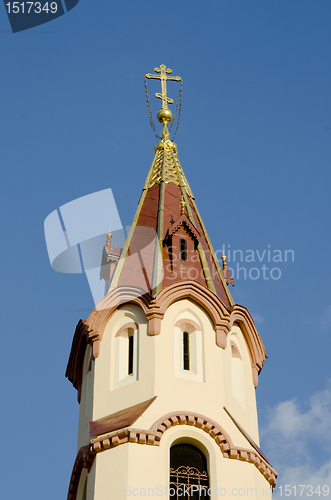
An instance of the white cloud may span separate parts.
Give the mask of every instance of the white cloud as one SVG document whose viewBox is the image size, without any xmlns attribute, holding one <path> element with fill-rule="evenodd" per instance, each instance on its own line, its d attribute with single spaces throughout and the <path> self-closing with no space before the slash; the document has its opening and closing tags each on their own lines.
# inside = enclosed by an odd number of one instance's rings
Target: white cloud
<svg viewBox="0 0 331 500">
<path fill-rule="evenodd" d="M 331 305 L 327 307 L 321 317 L 320 322 L 322 330 L 329 330 L 331 327 Z"/>
<path fill-rule="evenodd" d="M 255 323 L 260 324 L 264 322 L 264 318 L 261 314 L 257 313 L 253 313 L 251 314 L 253 318 Z"/>
<path fill-rule="evenodd" d="M 314 500 L 318 498 L 331 499 L 331 459 L 317 468 L 306 466 L 286 467 L 279 478 L 276 488 L 273 495 L 273 499 L 277 500 L 285 497 L 285 486 L 289 485 L 288 492 L 291 491 L 291 496 L 295 497 L 296 496 L 305 499 L 309 498 Z"/>
<path fill-rule="evenodd" d="M 268 424 L 261 430 L 262 445 L 265 452 L 279 475 L 273 498 L 277 499 L 285 496 L 284 491 L 285 485 L 289 485 L 291 490 L 291 496 L 296 496 L 303 498 L 326 498 L 331 499 L 331 461 L 330 457 L 331 441 L 331 382 L 330 387 L 322 391 L 317 392 L 310 396 L 308 409 L 303 411 L 296 399 L 279 403 L 270 411 Z M 311 488 L 298 489 L 298 485 L 311 485 Z M 328 495 L 324 495 L 328 486 L 330 491 Z M 297 485 L 296 495 L 294 493 L 294 485 Z M 322 487 L 318 495 L 318 486 Z"/>
</svg>

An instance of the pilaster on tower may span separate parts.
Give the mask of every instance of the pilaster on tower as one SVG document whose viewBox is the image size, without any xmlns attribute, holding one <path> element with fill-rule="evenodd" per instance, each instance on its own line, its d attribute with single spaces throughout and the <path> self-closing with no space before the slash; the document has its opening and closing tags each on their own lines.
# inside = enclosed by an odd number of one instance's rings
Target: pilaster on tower
<svg viewBox="0 0 331 500">
<path fill-rule="evenodd" d="M 181 77 L 171 77 L 171 70 L 162 65 L 145 78 L 161 79 L 161 93 L 155 96 L 163 101 L 158 116 L 163 128 L 128 237 L 119 259 L 119 251 L 113 249 L 109 231 L 103 257 L 109 264 L 109 291 L 92 312 L 87 320 L 78 322 L 72 345 L 66 375 L 78 391 L 80 406 L 78 451 L 71 478 L 68 496 L 69 500 L 102 500 L 108 498 L 124 499 L 128 496 L 160 496 L 173 498 L 203 499 L 245 490 L 253 500 L 268 497 L 276 482 L 276 473 L 259 447 L 259 439 L 255 389 L 266 355 L 264 347 L 253 320 L 246 308 L 233 302 L 227 283 L 234 283 L 224 258 L 221 270 L 179 159 L 176 145 L 170 138 L 169 125 L 173 117 L 167 105 L 174 103 L 167 95 L 166 83 L 170 80 L 181 82 Z"/>
</svg>

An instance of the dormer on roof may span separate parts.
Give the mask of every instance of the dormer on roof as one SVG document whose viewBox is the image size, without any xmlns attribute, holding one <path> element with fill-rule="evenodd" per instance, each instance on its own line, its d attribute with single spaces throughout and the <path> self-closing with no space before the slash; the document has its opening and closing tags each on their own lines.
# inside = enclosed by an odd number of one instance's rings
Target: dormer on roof
<svg viewBox="0 0 331 500">
<path fill-rule="evenodd" d="M 201 237 L 200 233 L 192 223 L 185 212 L 185 202 L 181 201 L 181 214 L 178 218 L 168 229 L 164 239 L 163 262 L 166 266 L 164 272 L 163 285 L 165 286 L 176 281 L 194 279 L 200 281 L 198 277 L 201 272 L 199 261 L 198 245 Z"/>
</svg>

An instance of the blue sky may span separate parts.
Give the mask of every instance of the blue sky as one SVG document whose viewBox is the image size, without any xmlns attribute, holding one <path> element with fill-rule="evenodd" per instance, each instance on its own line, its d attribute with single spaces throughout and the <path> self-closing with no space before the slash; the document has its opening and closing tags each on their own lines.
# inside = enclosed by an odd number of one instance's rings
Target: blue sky
<svg viewBox="0 0 331 500">
<path fill-rule="evenodd" d="M 265 250 L 294 250 L 294 262 L 238 262 L 248 271 L 253 267 L 277 267 L 281 273 L 280 279 L 244 279 L 242 271 L 231 290 L 235 301 L 247 307 L 254 317 L 268 355 L 257 391 L 262 448 L 281 475 L 279 484 L 297 484 L 308 478 L 312 484 L 331 484 L 331 411 L 330 358 L 331 340 L 330 253 L 331 65 L 331 3 L 327 0 L 224 0 L 151 2 L 81 0 L 72 11 L 50 23 L 13 35 L 3 6 L 0 19 L 1 103 L 0 107 L 1 215 L 1 258 L 3 345 L 2 377 L 3 479 L 4 498 L 33 500 L 47 493 L 48 500 L 65 498 L 76 451 L 78 412 L 76 393 L 64 375 L 76 322 L 81 318 L 87 318 L 94 305 L 85 275 L 56 274 L 50 267 L 43 230 L 44 219 L 58 207 L 85 195 L 111 187 L 123 225 L 131 223 L 150 164 L 156 141 L 148 121 L 142 76 L 163 62 L 184 80 L 182 119 L 176 139 L 179 156 L 215 250 L 253 250 L 255 258 Z M 168 84 L 169 95 L 176 99 L 176 83 Z M 150 84 L 150 98 L 159 89 Z"/>
</svg>

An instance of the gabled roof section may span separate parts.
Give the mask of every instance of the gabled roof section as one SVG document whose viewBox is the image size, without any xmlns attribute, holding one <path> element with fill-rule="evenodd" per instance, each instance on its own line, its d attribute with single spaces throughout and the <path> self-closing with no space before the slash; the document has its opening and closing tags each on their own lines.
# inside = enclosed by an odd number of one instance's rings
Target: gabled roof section
<svg viewBox="0 0 331 500">
<path fill-rule="evenodd" d="M 169 140 L 169 136 L 163 135 L 163 139 L 155 146 L 155 155 L 146 180 L 134 219 L 119 261 L 111 281 L 110 291 L 119 286 L 132 286 L 140 288 L 144 293 L 149 293 L 154 296 L 172 280 L 176 282 L 175 273 L 168 272 L 170 260 L 164 247 L 166 235 L 173 233 L 178 224 L 189 227 L 197 242 L 196 247 L 199 275 L 196 280 L 217 295 L 228 309 L 232 307 L 234 303 L 225 281 L 208 235 L 197 208 L 193 194 L 178 158 L 176 144 Z"/>
<path fill-rule="evenodd" d="M 171 236 L 177 232 L 182 225 L 185 229 L 185 230 L 192 234 L 193 238 L 194 237 L 198 242 L 200 238 L 200 234 L 195 227 L 191 222 L 185 213 L 184 213 L 171 225 L 166 234 L 165 238 L 166 240 L 167 236 Z"/>
</svg>

